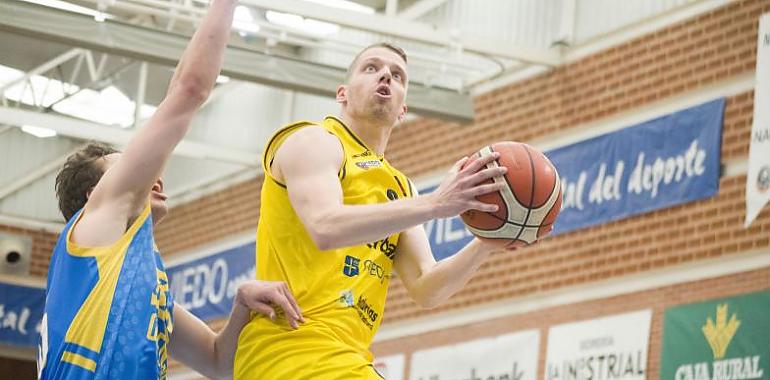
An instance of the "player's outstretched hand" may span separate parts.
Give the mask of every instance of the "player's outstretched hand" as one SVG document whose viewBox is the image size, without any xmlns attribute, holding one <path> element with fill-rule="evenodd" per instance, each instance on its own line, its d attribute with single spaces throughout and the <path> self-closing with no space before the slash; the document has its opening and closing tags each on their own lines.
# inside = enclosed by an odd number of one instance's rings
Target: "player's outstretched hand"
<svg viewBox="0 0 770 380">
<path fill-rule="evenodd" d="M 252 280 L 242 284 L 239 286 L 235 301 L 248 308 L 273 320 L 276 316 L 275 306 L 280 307 L 286 317 L 288 323 L 294 328 L 298 328 L 299 323 L 305 323 L 300 309 L 293 295 L 285 282 L 277 282 Z"/>
<path fill-rule="evenodd" d="M 477 196 L 498 191 L 503 187 L 503 183 L 483 183 L 492 178 L 506 174 L 507 168 L 503 166 L 491 168 L 486 168 L 487 164 L 499 158 L 499 152 L 494 152 L 493 154 L 475 159 L 468 164 L 469 157 L 464 157 L 455 163 L 443 181 L 435 191 L 427 196 L 433 197 L 435 211 L 438 217 L 451 217 L 471 209 L 487 212 L 497 212 L 497 205 L 484 203 L 476 199 Z"/>
</svg>

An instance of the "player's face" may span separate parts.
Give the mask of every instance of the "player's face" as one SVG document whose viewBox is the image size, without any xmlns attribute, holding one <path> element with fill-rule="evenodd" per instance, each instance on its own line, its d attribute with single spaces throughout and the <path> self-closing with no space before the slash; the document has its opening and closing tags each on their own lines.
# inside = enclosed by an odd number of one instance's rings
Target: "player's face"
<svg viewBox="0 0 770 380">
<path fill-rule="evenodd" d="M 348 113 L 357 118 L 382 120 L 391 125 L 402 120 L 406 112 L 405 100 L 406 96 L 408 81 L 405 62 L 398 54 L 386 48 L 376 47 L 367 50 L 361 54 L 352 70 L 347 84 L 339 87 L 337 100 L 344 105 Z"/>
<path fill-rule="evenodd" d="M 155 224 L 159 223 L 164 218 L 168 212 L 168 207 L 166 201 L 168 197 L 164 192 L 163 180 L 159 177 L 152 187 L 149 195 L 150 199 L 153 222 Z M 113 153 L 103 158 L 105 172 L 113 165 L 117 162 L 120 156 L 120 153 Z"/>
</svg>

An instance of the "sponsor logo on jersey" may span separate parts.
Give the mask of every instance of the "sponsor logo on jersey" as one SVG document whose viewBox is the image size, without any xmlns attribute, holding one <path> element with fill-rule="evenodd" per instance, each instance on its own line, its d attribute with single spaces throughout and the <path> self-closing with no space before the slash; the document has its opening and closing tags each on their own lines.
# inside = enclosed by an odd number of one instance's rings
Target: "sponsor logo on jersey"
<svg viewBox="0 0 770 380">
<path fill-rule="evenodd" d="M 354 305 L 354 296 L 352 291 L 350 290 L 345 290 L 340 293 L 340 297 L 338 298 L 338 302 L 344 307 L 353 307 Z"/>
<path fill-rule="evenodd" d="M 371 160 L 356 162 L 355 165 L 362 169 L 367 170 L 371 168 L 375 168 L 382 167 L 382 163 L 380 160 L 374 159 L 376 160 Z"/>
<path fill-rule="evenodd" d="M 375 323 L 378 319 L 379 315 L 363 296 L 359 296 L 355 306 L 361 320 L 365 325 L 371 329 L 373 329 Z"/>
<path fill-rule="evenodd" d="M 380 283 L 382 284 L 386 278 L 391 277 L 386 272 L 384 267 L 371 260 L 365 260 L 363 264 L 364 272 L 371 276 L 378 278 Z"/>
<path fill-rule="evenodd" d="M 368 248 L 378 251 L 384 254 L 390 259 L 393 260 L 397 246 L 398 245 L 390 243 L 388 236 L 386 238 L 378 241 L 366 244 Z"/>
<path fill-rule="evenodd" d="M 345 258 L 343 269 L 343 274 L 349 277 L 356 277 L 359 273 L 359 265 L 360 259 L 349 255 L 348 254 Z"/>
</svg>

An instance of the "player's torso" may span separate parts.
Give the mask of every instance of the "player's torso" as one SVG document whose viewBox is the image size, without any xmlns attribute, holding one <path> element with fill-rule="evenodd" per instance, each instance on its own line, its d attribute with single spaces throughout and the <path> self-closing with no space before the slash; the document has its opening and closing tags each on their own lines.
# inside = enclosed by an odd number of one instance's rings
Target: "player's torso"
<svg viewBox="0 0 770 380">
<path fill-rule="evenodd" d="M 285 187 L 267 175 L 263 186 L 260 218 L 257 240 L 258 279 L 288 282 L 308 322 L 297 332 L 289 332 L 288 326 L 283 326 L 277 332 L 275 325 L 268 320 L 257 318 L 246 328 L 241 340 L 245 344 L 245 335 L 256 335 L 268 333 L 292 333 L 297 339 L 271 342 L 273 346 L 260 345 L 261 350 L 278 351 L 306 339 L 323 347 L 324 341 L 335 340 L 348 350 L 356 351 L 363 362 L 369 360 L 367 349 L 382 319 L 389 280 L 393 270 L 393 259 L 400 234 L 394 234 L 375 242 L 333 250 L 319 251 L 289 203 Z M 328 117 L 322 126 L 340 139 L 346 156 L 339 174 L 345 205 L 380 203 L 411 196 L 412 192 L 407 178 L 395 169 L 383 158 L 376 155 L 337 119 Z M 274 150 L 274 146 L 266 149 L 266 158 Z M 278 132 L 275 138 L 280 143 L 284 137 Z M 317 353 L 309 352 L 310 357 Z"/>
<path fill-rule="evenodd" d="M 120 240 L 110 247 L 90 248 L 80 247 L 69 241 L 69 231 L 77 216 L 66 226 L 53 253 L 49 274 L 45 312 L 40 339 L 38 364 L 42 378 L 93 379 L 106 379 L 165 378 L 167 366 L 167 346 L 172 328 L 172 315 L 173 305 L 164 268 L 153 242 L 151 217 L 148 207 Z"/>
</svg>

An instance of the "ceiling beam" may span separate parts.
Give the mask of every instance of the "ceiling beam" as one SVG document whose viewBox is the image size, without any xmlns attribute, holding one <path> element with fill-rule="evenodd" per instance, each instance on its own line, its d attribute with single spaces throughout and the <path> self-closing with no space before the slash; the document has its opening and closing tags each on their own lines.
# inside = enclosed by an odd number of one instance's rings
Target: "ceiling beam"
<svg viewBox="0 0 770 380">
<path fill-rule="evenodd" d="M 76 49 L 71 49 L 47 61 L 27 72 L 15 79 L 0 86 L 0 94 L 4 93 L 4 91 L 18 84 L 28 80 L 34 76 L 46 73 L 48 71 L 59 66 L 68 61 L 84 54 L 84 50 L 75 48 Z"/>
<path fill-rule="evenodd" d="M 562 3 L 561 18 L 558 33 L 554 39 L 553 44 L 560 44 L 564 46 L 569 46 L 574 42 L 575 24 L 577 13 L 577 0 L 564 0 Z"/>
<path fill-rule="evenodd" d="M 99 23 L 91 17 L 16 1 L 0 2 L 0 30 L 136 59 L 174 67 L 188 42 L 188 37 L 109 20 Z M 222 73 L 233 78 L 301 92 L 333 97 L 337 86 L 344 81 L 345 74 L 344 69 L 275 56 L 244 48 L 229 46 L 226 51 Z M 473 103 L 469 95 L 437 87 L 430 87 L 414 82 L 410 84 L 409 104 L 410 110 L 419 115 L 442 118 L 460 122 L 468 122 L 473 120 Z M 302 2 L 308 6 L 315 4 Z"/>
<path fill-rule="evenodd" d="M 59 115 L 8 107 L 0 107 L 0 124 L 15 126 L 31 125 L 54 130 L 57 134 L 82 140 L 94 140 L 118 146 L 125 146 L 131 139 L 136 132 L 124 130 L 114 127 Z M 187 157 L 202 159 L 210 159 L 254 167 L 259 167 L 259 153 L 209 145 L 204 143 L 182 140 L 174 151 L 174 154 Z"/>
<path fill-rule="evenodd" d="M 395 16 L 397 12 L 398 6 L 398 0 L 387 0 L 386 3 L 385 14 L 388 16 Z"/>
<path fill-rule="evenodd" d="M 341 25 L 352 28 L 434 45 L 451 47 L 459 44 L 464 51 L 471 52 L 483 55 L 516 60 L 529 63 L 551 66 L 555 66 L 561 63 L 559 51 L 523 46 L 467 36 L 455 36 L 447 30 L 438 30 L 431 26 L 407 20 L 375 14 L 367 14 L 336 8 L 299 0 L 242 0 L 243 3 L 266 9 L 295 14 Z"/>
<path fill-rule="evenodd" d="M 398 14 L 398 18 L 409 20 L 415 20 L 423 16 L 429 12 L 440 6 L 444 4 L 448 0 L 418 0 L 410 6 L 402 11 Z"/>
</svg>

